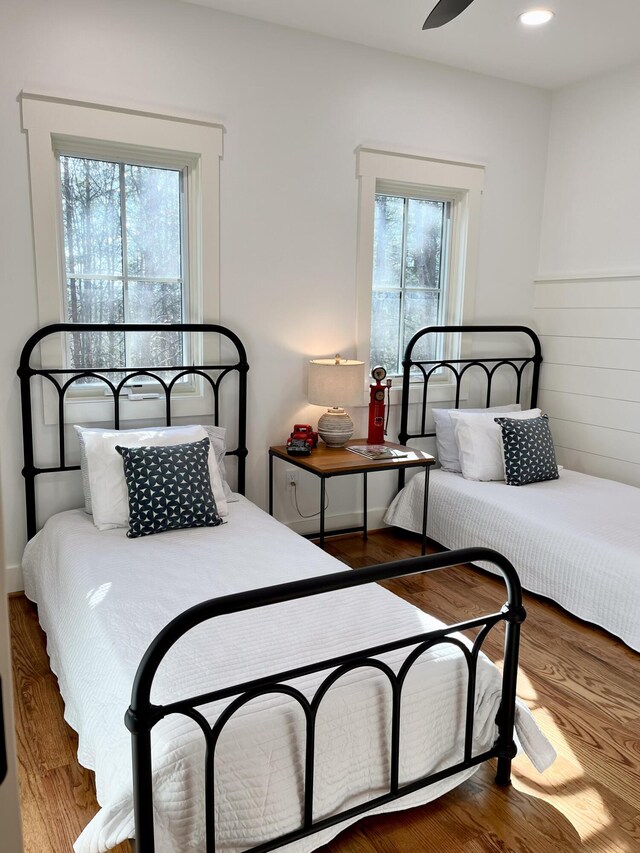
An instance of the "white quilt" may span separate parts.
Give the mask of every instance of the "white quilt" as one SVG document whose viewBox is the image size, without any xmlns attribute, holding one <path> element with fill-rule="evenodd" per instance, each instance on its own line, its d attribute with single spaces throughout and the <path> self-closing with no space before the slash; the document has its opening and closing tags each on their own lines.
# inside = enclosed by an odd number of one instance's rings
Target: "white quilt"
<svg viewBox="0 0 640 853">
<path fill-rule="evenodd" d="M 129 735 L 123 723 L 135 670 L 150 641 L 170 619 L 188 607 L 207 598 L 342 569 L 342 565 L 244 500 L 230 506 L 229 523 L 217 528 L 174 531 L 134 540 L 127 539 L 123 528 L 99 532 L 81 509 L 54 516 L 27 547 L 23 564 L 27 596 L 38 603 L 40 623 L 46 632 L 52 669 L 58 677 L 68 723 L 79 733 L 79 761 L 95 771 L 100 810 L 75 843 L 77 853 L 105 851 L 134 834 Z M 162 703 L 434 628 L 439 623 L 380 587 L 370 586 L 213 620 L 197 628 L 179 642 L 159 669 L 151 700 Z M 289 699 L 273 696 L 249 703 L 219 740 L 216 762 L 217 851 L 241 851 L 300 825 L 304 730 L 301 714 Z M 316 817 L 352 805 L 386 790 L 390 720 L 389 691 L 381 677 L 360 669 L 334 686 L 323 704 L 318 726 L 315 804 Z M 402 714 L 401 783 L 461 759 L 466 676 L 461 654 L 444 646 L 416 666 L 406 686 Z M 189 719 L 172 715 L 154 729 L 156 839 L 158 853 L 203 851 L 203 738 Z M 478 671 L 474 751 L 484 751 L 494 742 L 500 683 L 497 669 L 483 659 Z M 540 770 L 551 762 L 555 754 L 524 708 L 518 709 L 519 738 Z M 387 806 L 385 810 L 405 808 L 433 799 L 473 773 L 468 771 Z M 346 822 L 282 849 L 305 853 L 328 841 L 345 827 Z M 309 696 L 319 676 L 308 676 L 297 682 Z M 207 718 L 214 720 L 224 703 L 207 708 Z M 386 659 L 396 668 L 403 655 L 397 652 Z"/>
<path fill-rule="evenodd" d="M 552 599 L 572 613 L 604 628 L 618 636 L 633 649 L 640 651 L 640 489 L 619 483 L 564 469 L 557 480 L 516 487 L 500 482 L 477 482 L 464 479 L 462 475 L 436 470 L 431 473 L 429 485 L 428 536 L 449 549 L 477 546 L 494 548 L 508 558 L 517 570 L 524 588 Z M 421 533 L 424 473 L 414 477 L 395 498 L 384 518 L 386 523 Z"/>
</svg>

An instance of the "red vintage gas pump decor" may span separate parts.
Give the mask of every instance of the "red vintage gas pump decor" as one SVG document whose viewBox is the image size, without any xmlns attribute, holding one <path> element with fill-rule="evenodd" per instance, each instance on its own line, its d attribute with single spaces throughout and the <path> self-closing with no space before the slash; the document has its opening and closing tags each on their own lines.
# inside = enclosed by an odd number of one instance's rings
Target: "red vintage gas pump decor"
<svg viewBox="0 0 640 853">
<path fill-rule="evenodd" d="M 367 444 L 383 444 L 386 430 L 385 427 L 385 393 L 386 395 L 388 404 L 388 394 L 393 380 L 387 379 L 385 384 L 382 384 L 386 376 L 387 372 L 385 368 L 381 366 L 376 366 L 372 369 L 371 374 L 376 383 L 370 385 L 370 392 L 369 415 Z"/>
</svg>

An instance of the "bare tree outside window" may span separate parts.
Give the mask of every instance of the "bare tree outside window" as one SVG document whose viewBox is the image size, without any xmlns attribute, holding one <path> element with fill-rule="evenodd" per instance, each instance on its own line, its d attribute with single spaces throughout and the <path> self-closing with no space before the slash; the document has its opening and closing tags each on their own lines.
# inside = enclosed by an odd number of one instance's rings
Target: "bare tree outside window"
<svg viewBox="0 0 640 853">
<path fill-rule="evenodd" d="M 64 236 L 66 320 L 73 323 L 178 323 L 183 321 L 185 292 L 182 227 L 182 175 L 180 170 L 137 165 L 64 155 L 60 155 L 62 218 Z M 167 331 L 163 333 L 114 333 L 110 335 L 71 334 L 68 343 L 68 362 L 73 368 L 138 367 L 160 367 L 183 361 L 183 336 L 179 333 Z"/>
</svg>

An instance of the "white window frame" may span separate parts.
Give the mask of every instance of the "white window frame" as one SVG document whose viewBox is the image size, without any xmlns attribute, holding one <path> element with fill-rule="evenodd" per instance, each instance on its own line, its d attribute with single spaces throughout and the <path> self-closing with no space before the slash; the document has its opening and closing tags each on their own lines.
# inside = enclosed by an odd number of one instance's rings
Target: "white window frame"
<svg viewBox="0 0 640 853">
<path fill-rule="evenodd" d="M 357 151 L 357 176 L 359 181 L 356 283 L 357 290 L 356 323 L 357 358 L 365 362 L 366 368 L 370 370 L 370 351 L 375 199 L 377 193 L 393 193 L 451 201 L 450 247 L 446 293 L 445 323 L 451 326 L 472 323 L 475 298 L 481 198 L 484 186 L 485 167 L 479 164 L 462 163 L 396 151 L 359 147 Z M 455 386 L 446 370 L 441 377 L 434 376 L 430 384 L 430 401 L 448 401 L 453 398 Z M 400 383 L 396 382 L 391 392 L 391 402 L 399 402 L 401 392 Z M 416 401 L 421 393 L 416 386 L 415 395 Z M 446 353 L 450 357 L 458 357 L 457 353 Z"/>
<path fill-rule="evenodd" d="M 77 101 L 24 91 L 21 95 L 22 126 L 28 137 L 28 145 L 39 326 L 65 321 L 64 282 L 64 250 L 61 219 L 59 153 L 75 153 L 80 156 L 109 157 L 186 169 L 188 247 L 186 251 L 189 275 L 189 291 L 184 302 L 190 307 L 187 322 L 218 322 L 220 282 L 219 162 L 223 152 L 223 128 L 218 124 L 183 117 L 162 115 L 108 105 Z M 110 420 L 113 403 L 108 400 L 78 395 L 67 399 L 64 418 L 68 423 Z M 164 412 L 164 400 L 123 401 L 120 415 L 123 420 L 157 418 Z M 173 412 L 176 416 L 206 414 L 207 406 L 201 383 L 195 383 L 192 394 L 176 396 Z M 61 340 L 47 339 L 41 343 L 42 363 L 51 368 L 65 366 L 65 344 Z M 57 405 L 52 388 L 45 392 L 45 423 L 57 422 Z M 192 358 L 215 359 L 218 351 L 202 350 L 202 342 L 194 335 L 191 340 Z"/>
</svg>

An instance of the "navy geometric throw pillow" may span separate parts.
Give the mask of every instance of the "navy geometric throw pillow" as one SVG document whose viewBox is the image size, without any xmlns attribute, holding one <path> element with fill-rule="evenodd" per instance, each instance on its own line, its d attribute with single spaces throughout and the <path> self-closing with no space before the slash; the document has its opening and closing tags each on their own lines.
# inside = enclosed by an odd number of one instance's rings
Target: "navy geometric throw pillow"
<svg viewBox="0 0 640 853">
<path fill-rule="evenodd" d="M 206 438 L 199 441 L 172 446 L 128 447 L 116 446 L 117 452 L 122 455 L 129 502 L 129 524 L 128 537 L 135 538 L 168 530 L 195 527 L 212 527 L 221 524 L 211 486 L 208 462 L 210 440 Z"/>
<path fill-rule="evenodd" d="M 523 420 L 506 418 L 496 418 L 495 422 L 501 426 L 505 465 L 505 480 L 507 484 L 516 486 L 557 479 L 559 478 L 553 442 L 547 415 L 541 417 Z"/>
</svg>

